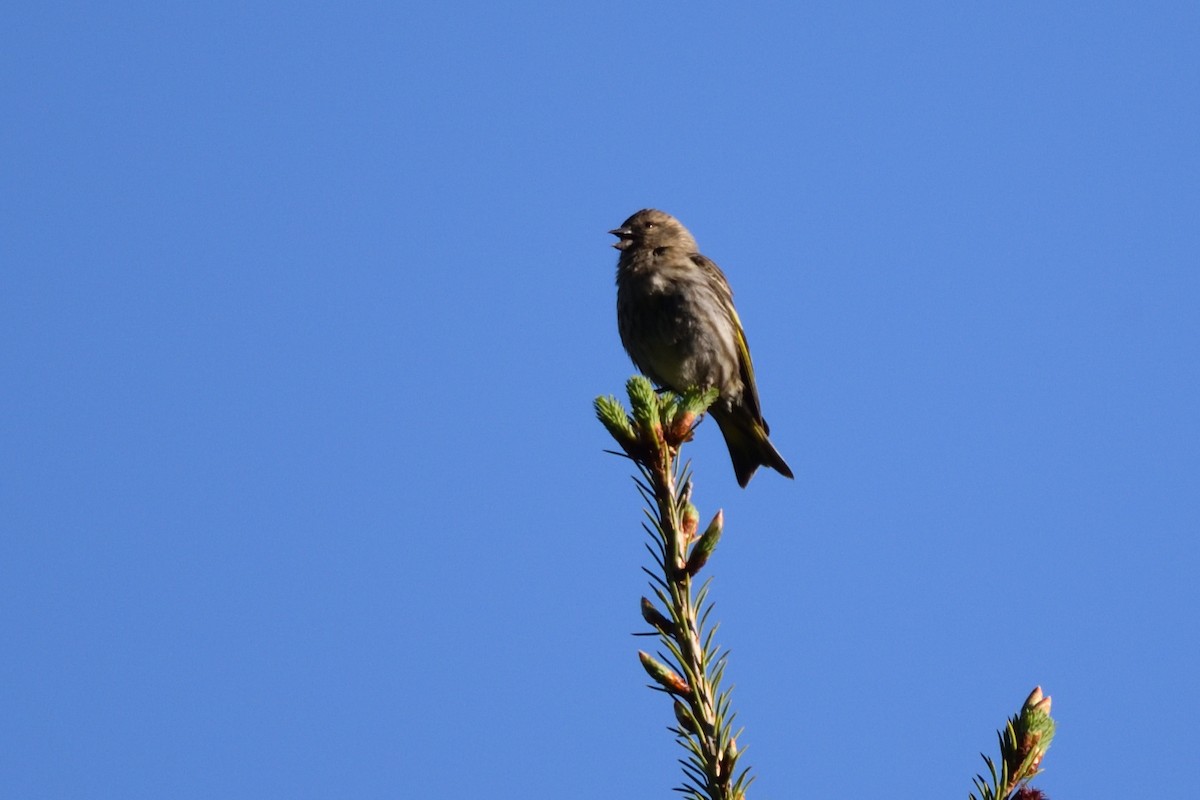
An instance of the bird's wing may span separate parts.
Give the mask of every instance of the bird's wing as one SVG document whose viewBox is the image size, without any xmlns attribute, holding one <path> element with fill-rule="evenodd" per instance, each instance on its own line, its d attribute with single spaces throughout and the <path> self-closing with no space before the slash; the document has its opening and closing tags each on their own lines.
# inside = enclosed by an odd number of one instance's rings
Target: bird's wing
<svg viewBox="0 0 1200 800">
<path fill-rule="evenodd" d="M 733 303 L 733 295 L 729 283 L 715 262 L 699 253 L 694 253 L 689 257 L 709 278 L 708 283 L 713 289 L 733 324 L 739 357 L 740 373 L 744 388 L 742 402 L 755 419 L 762 423 L 766 432 L 766 425 L 762 417 L 752 362 L 745 333 Z"/>
<path fill-rule="evenodd" d="M 727 279 L 717 265 L 710 259 L 699 253 L 692 253 L 688 255 L 692 262 L 706 274 L 709 284 L 717 293 L 723 304 L 732 311 L 733 307 L 733 295 Z"/>
</svg>

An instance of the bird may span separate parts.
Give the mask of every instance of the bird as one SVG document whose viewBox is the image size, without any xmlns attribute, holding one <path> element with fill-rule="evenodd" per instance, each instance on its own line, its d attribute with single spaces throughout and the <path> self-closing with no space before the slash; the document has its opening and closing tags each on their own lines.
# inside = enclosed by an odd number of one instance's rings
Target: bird
<svg viewBox="0 0 1200 800">
<path fill-rule="evenodd" d="M 767 466 L 792 479 L 794 474 L 768 438 L 769 428 L 762 415 L 752 362 L 743 326 L 734 307 L 732 291 L 725 276 L 714 262 L 700 253 L 694 236 L 672 215 L 654 208 L 639 210 L 610 232 L 619 238 L 612 246 L 620 251 L 616 272 L 618 329 L 622 345 L 637 368 L 660 387 L 680 394 L 691 388 L 716 388 L 720 394 L 709 410 L 724 436 L 739 486 L 745 488 L 759 466 Z"/>
</svg>

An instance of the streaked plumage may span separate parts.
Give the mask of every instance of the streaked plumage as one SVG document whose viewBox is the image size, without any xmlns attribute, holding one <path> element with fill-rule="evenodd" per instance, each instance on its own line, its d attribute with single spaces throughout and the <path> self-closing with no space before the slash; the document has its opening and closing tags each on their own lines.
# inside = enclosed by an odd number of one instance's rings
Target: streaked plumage
<svg viewBox="0 0 1200 800">
<path fill-rule="evenodd" d="M 719 398 L 709 410 L 724 435 L 739 484 L 744 488 L 760 464 L 769 466 L 790 478 L 794 475 L 768 439 L 769 429 L 762 416 L 749 350 L 727 280 L 715 263 L 698 252 L 696 241 L 680 222 L 664 212 L 647 208 L 636 213 L 611 233 L 618 236 L 617 299 L 618 325 L 622 344 L 638 369 L 661 386 L 680 393 L 694 386 L 713 386 L 719 390 Z"/>
</svg>

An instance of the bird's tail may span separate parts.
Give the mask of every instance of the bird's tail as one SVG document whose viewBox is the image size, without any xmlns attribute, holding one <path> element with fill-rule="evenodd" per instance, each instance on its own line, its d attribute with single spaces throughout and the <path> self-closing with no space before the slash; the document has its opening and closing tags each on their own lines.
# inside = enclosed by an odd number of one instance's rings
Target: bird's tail
<svg viewBox="0 0 1200 800">
<path fill-rule="evenodd" d="M 769 440 L 766 423 L 755 419 L 743 409 L 736 408 L 732 411 L 719 411 L 713 407 L 712 414 L 723 434 L 729 451 L 738 483 L 744 489 L 759 466 L 769 466 L 788 478 L 794 478 L 793 472 Z"/>
</svg>

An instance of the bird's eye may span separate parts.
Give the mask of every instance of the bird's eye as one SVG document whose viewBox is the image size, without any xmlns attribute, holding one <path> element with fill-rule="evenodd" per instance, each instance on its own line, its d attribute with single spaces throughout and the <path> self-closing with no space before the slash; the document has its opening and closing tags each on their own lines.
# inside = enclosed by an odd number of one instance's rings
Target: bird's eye
<svg viewBox="0 0 1200 800">
<path fill-rule="evenodd" d="M 649 229 L 656 227 L 656 223 L 651 221 L 649 221 L 645 223 L 646 228 Z"/>
</svg>

